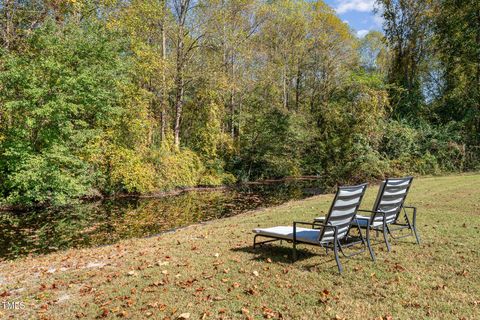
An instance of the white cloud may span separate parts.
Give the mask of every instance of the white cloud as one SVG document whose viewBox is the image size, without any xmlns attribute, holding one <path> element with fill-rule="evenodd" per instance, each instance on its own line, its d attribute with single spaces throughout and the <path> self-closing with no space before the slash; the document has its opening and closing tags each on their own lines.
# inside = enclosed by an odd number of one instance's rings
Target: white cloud
<svg viewBox="0 0 480 320">
<path fill-rule="evenodd" d="M 358 31 L 356 32 L 358 33 L 356 33 L 359 38 L 363 38 L 364 37 L 368 34 L 370 30 L 363 29 Z"/>
<path fill-rule="evenodd" d="M 338 14 L 342 14 L 347 12 L 349 11 L 368 12 L 372 12 L 374 8 L 374 0 L 337 0 L 338 5 L 335 9 Z"/>
</svg>

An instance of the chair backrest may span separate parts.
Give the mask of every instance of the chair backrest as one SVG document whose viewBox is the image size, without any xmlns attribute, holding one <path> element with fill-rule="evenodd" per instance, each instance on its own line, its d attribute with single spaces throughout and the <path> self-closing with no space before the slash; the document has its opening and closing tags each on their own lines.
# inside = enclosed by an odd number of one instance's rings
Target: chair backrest
<svg viewBox="0 0 480 320">
<path fill-rule="evenodd" d="M 380 211 L 385 213 L 386 225 L 396 221 L 399 215 L 413 180 L 413 177 L 405 177 L 403 178 L 389 178 L 381 183 L 378 194 L 372 210 L 375 211 Z M 370 224 L 381 222 L 383 223 L 383 215 L 375 212 Z"/>
<path fill-rule="evenodd" d="M 366 183 L 360 185 L 339 187 L 326 218 L 324 224 L 337 227 L 337 238 L 340 240 L 347 236 L 350 227 L 360 205 L 368 185 Z M 324 228 L 320 234 L 319 242 L 331 242 L 334 238 L 334 228 Z"/>
</svg>

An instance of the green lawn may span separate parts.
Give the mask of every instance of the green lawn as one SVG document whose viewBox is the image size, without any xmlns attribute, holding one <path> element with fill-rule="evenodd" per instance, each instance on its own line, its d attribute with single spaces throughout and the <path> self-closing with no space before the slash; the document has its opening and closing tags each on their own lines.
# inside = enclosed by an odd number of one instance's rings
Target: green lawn
<svg viewBox="0 0 480 320">
<path fill-rule="evenodd" d="M 290 225 L 293 220 L 309 221 L 327 211 L 334 195 L 324 195 L 201 225 L 197 225 L 169 234 L 157 237 L 124 241 L 116 245 L 90 249 L 68 251 L 32 258 L 0 263 L 1 296 L 3 301 L 23 301 L 26 307 L 21 310 L 0 310 L 0 317 L 60 319 L 128 318 L 177 319 L 181 314 L 190 313 L 189 319 L 254 319 L 269 318 L 304 319 L 480 319 L 480 174 L 455 176 L 422 178 L 415 179 L 407 203 L 418 206 L 418 227 L 423 243 L 418 247 L 412 237 L 393 243 L 393 252 L 387 253 L 381 243 L 374 242 L 377 264 L 371 262 L 367 253 L 343 261 L 345 272 L 339 276 L 332 254 L 327 255 L 318 248 L 303 245 L 298 262 L 290 263 L 291 245 L 286 243 L 271 245 L 255 251 L 251 249 L 253 237 L 251 229 L 260 226 Z M 370 209 L 378 187 L 370 186 L 362 207 Z"/>
</svg>

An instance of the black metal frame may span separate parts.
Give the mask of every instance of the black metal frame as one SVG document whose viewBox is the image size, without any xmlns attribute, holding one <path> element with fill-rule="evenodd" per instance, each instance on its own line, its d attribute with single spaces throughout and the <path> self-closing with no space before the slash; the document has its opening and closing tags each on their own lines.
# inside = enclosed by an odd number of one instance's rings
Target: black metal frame
<svg viewBox="0 0 480 320">
<path fill-rule="evenodd" d="M 330 218 L 339 194 L 340 188 L 339 188 L 331 205 L 325 221 L 325 223 L 315 222 L 307 222 L 293 221 L 293 239 L 289 239 L 278 237 L 260 234 L 255 235 L 253 246 L 254 250 L 259 245 L 272 242 L 285 240 L 285 241 L 293 243 L 292 260 L 297 261 L 297 244 L 306 244 L 325 248 L 328 255 L 328 248 L 333 250 L 335 257 L 335 259 L 340 275 L 343 271 L 343 267 L 340 261 L 339 252 L 345 257 L 351 257 L 364 252 L 368 248 L 372 261 L 375 261 L 375 256 L 370 243 L 369 228 L 366 229 L 366 238 L 364 238 L 360 227 L 357 222 L 356 226 L 358 230 L 360 240 L 354 241 L 347 241 L 354 238 L 349 236 L 350 231 L 352 226 L 352 222 L 356 219 L 356 214 L 364 195 L 365 191 L 364 189 L 348 227 L 346 234 L 342 239 L 338 239 L 338 226 L 327 225 Z M 297 225 L 308 225 L 315 229 L 315 227 L 320 227 L 319 243 L 315 244 L 310 242 L 298 241 L 296 235 Z M 363 249 L 348 255 L 344 253 L 343 249 L 357 244 L 363 244 Z M 333 240 L 326 242 L 321 241 L 327 229 L 333 229 Z M 274 239 L 261 242 L 257 242 L 257 237 L 262 237 L 272 239 Z M 366 189 L 366 184 L 361 185 Z"/>
<path fill-rule="evenodd" d="M 386 213 L 380 210 L 367 210 L 359 209 L 358 212 L 366 212 L 371 213 L 370 221 L 368 222 L 366 226 L 361 226 L 359 227 L 364 228 L 367 230 L 371 229 L 376 231 L 376 235 L 378 236 L 378 232 L 382 232 L 385 244 L 388 252 L 391 250 L 391 246 L 388 240 L 388 234 L 394 239 L 398 239 L 407 237 L 411 236 L 415 236 L 417 244 L 420 244 L 420 237 L 417 230 L 416 223 L 417 208 L 413 206 L 404 206 L 404 202 L 408 194 L 411 184 L 413 180 L 413 177 L 406 177 L 404 178 L 397 178 L 387 179 L 381 190 L 381 195 L 378 203 L 376 203 L 377 209 L 380 202 L 388 182 L 388 180 L 392 180 L 410 178 L 410 183 L 406 190 L 404 199 L 403 199 L 398 212 L 396 215 L 394 222 L 386 223 Z M 379 214 L 383 216 L 382 225 L 378 226 L 373 226 L 375 215 Z M 405 235 L 401 236 L 394 236 L 392 231 L 397 231 L 407 229 L 411 230 L 410 234 Z M 398 219 L 402 210 L 403 210 L 406 223 L 398 223 Z M 406 209 L 412 209 L 413 212 L 412 217 L 412 222 L 410 222 Z M 393 229 L 388 226 L 391 225 L 398 226 Z M 357 221 L 359 219 L 366 220 L 365 218 L 361 218 L 357 217 Z"/>
</svg>

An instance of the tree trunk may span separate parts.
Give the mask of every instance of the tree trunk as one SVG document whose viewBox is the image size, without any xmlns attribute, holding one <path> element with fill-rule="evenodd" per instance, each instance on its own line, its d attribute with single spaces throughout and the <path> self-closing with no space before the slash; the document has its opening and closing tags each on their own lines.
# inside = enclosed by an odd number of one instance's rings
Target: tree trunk
<svg viewBox="0 0 480 320">
<path fill-rule="evenodd" d="M 295 88 L 295 108 L 298 112 L 299 107 L 300 93 L 300 88 L 301 74 L 301 70 L 298 66 L 297 73 Z"/>
<path fill-rule="evenodd" d="M 287 69 L 286 64 L 283 69 L 283 106 L 286 110 L 288 107 L 288 100 L 287 83 Z"/>
<path fill-rule="evenodd" d="M 162 14 L 162 23 L 161 27 L 162 43 L 162 90 L 161 113 L 161 140 L 164 141 L 165 139 L 165 135 L 167 123 L 167 102 L 168 104 L 167 97 L 166 72 L 165 68 L 166 60 L 166 37 L 165 22 L 166 22 L 165 18 L 167 10 L 166 4 L 166 0 L 163 0 L 163 8 L 164 12 Z"/>
<path fill-rule="evenodd" d="M 178 16 L 177 27 L 177 42 L 176 69 L 175 82 L 176 86 L 175 107 L 174 139 L 174 143 L 176 147 L 180 147 L 180 128 L 184 99 L 185 81 L 184 77 L 185 59 L 185 39 L 184 28 L 189 7 L 190 0 L 179 0 L 177 11 Z"/>
<path fill-rule="evenodd" d="M 4 15 L 5 23 L 4 27 L 3 36 L 4 48 L 9 49 L 11 42 L 11 34 L 13 31 L 13 10 L 12 6 L 14 5 L 11 0 L 5 0 L 4 5 Z"/>
<path fill-rule="evenodd" d="M 230 106 L 231 119 L 230 127 L 231 125 L 230 131 L 231 129 L 231 138 L 234 139 L 235 137 L 235 88 L 233 87 L 231 88 L 230 99 Z M 232 51 L 231 56 L 231 80 L 233 86 L 235 83 L 235 74 L 234 55 Z"/>
<path fill-rule="evenodd" d="M 176 83 L 175 113 L 174 136 L 174 142 L 175 146 L 179 147 L 180 143 L 180 126 L 183 106 L 184 88 L 183 65 L 183 37 L 178 44 L 177 52 Z"/>
<path fill-rule="evenodd" d="M 175 146 L 179 147 L 180 145 L 180 131 L 181 117 L 183 106 L 184 85 L 184 81 L 183 76 L 179 76 L 178 80 L 177 81 L 177 87 L 176 100 L 175 109 L 176 113 L 175 115 L 174 136 L 174 142 Z"/>
<path fill-rule="evenodd" d="M 476 39 L 477 45 L 477 68 L 476 72 L 477 90 L 477 95 L 480 96 L 480 10 L 477 10 L 477 35 Z M 480 105 L 480 102 L 480 101 L 476 101 L 479 103 Z M 478 108 L 480 108 L 480 106 L 479 104 Z"/>
</svg>

